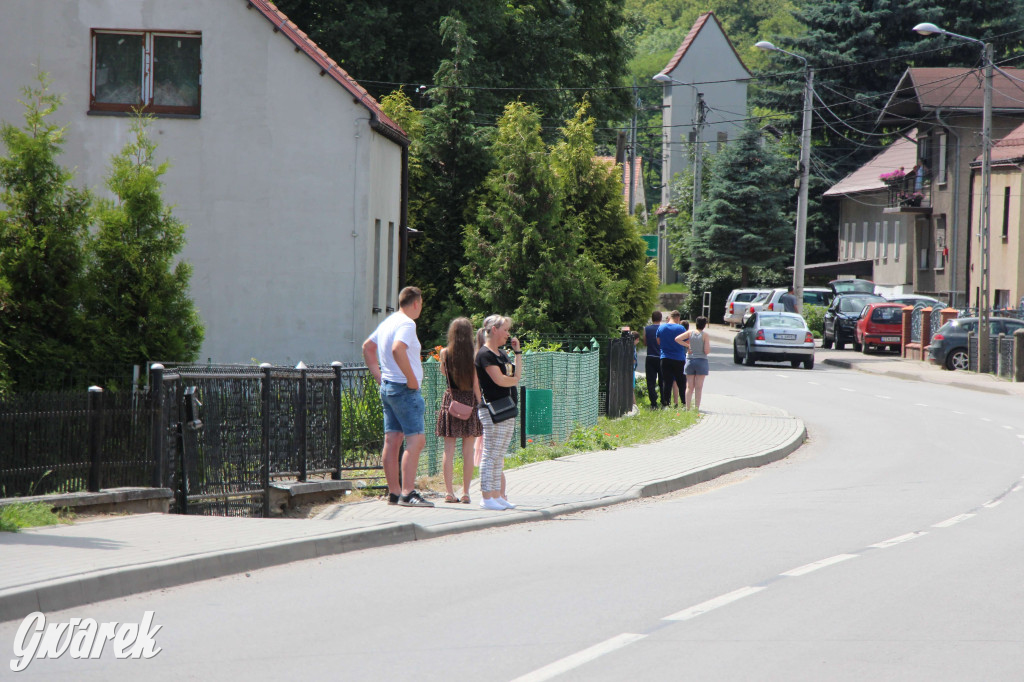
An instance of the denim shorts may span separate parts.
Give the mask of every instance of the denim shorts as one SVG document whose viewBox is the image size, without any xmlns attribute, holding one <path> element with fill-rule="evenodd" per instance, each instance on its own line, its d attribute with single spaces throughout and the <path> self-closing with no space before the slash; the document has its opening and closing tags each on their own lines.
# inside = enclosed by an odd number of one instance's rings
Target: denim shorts
<svg viewBox="0 0 1024 682">
<path fill-rule="evenodd" d="M 707 358 L 687 358 L 684 368 L 684 374 L 688 376 L 699 375 L 709 375 L 709 363 Z"/>
<path fill-rule="evenodd" d="M 397 383 L 383 380 L 380 387 L 380 396 L 383 407 L 385 433 L 400 432 L 407 436 L 425 433 L 424 422 L 425 402 L 419 389 L 409 389 L 405 383 Z"/>
</svg>

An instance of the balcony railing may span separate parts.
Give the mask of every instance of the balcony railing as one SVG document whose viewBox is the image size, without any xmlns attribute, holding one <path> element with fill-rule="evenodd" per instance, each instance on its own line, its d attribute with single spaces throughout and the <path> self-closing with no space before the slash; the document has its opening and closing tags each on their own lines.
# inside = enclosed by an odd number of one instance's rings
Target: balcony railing
<svg viewBox="0 0 1024 682">
<path fill-rule="evenodd" d="M 885 181 L 888 191 L 888 212 L 897 212 L 901 209 L 931 209 L 931 185 L 932 179 L 930 173 L 926 172 L 922 174 L 910 173 L 900 178 Z"/>
</svg>

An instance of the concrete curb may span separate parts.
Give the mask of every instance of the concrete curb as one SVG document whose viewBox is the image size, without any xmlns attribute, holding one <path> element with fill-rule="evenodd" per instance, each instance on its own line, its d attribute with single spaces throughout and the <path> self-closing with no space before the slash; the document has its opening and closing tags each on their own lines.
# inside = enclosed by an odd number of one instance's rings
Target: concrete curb
<svg viewBox="0 0 1024 682">
<path fill-rule="evenodd" d="M 995 385 L 990 386 L 961 381 L 935 382 L 914 374 L 895 370 L 882 370 L 876 371 L 859 368 L 858 363 L 832 358 L 823 359 L 823 364 L 845 369 L 852 369 L 869 374 L 883 375 L 904 380 L 943 385 L 986 393 L 1004 395 L 1018 395 L 1014 392 Z"/>
<path fill-rule="evenodd" d="M 758 467 L 782 459 L 800 447 L 806 439 L 806 429 L 801 419 L 799 432 L 787 442 L 775 448 L 722 462 L 669 479 L 640 484 L 623 493 L 584 501 L 555 505 L 539 510 L 505 512 L 492 518 L 481 518 L 423 527 L 411 522 L 386 524 L 335 532 L 299 539 L 181 557 L 170 560 L 118 567 L 7 590 L 0 593 L 0 622 L 21 618 L 34 611 L 50 612 L 154 590 L 271 567 L 302 560 L 510 525 L 551 519 L 568 514 L 615 505 L 637 499 L 665 494 L 698 484 L 741 469 Z"/>
</svg>

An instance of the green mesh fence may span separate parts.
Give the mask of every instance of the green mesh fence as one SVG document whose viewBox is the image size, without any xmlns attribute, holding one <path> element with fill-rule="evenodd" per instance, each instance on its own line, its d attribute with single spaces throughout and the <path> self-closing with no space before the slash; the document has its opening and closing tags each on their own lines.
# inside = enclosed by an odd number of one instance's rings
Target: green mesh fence
<svg viewBox="0 0 1024 682">
<path fill-rule="evenodd" d="M 536 429 L 528 428 L 528 439 L 539 443 L 556 444 L 564 443 L 577 425 L 587 427 L 596 425 L 599 413 L 600 346 L 593 338 L 577 352 L 527 352 L 523 355 L 524 367 L 521 387 L 551 391 L 550 435 L 531 435 Z M 437 413 L 440 408 L 445 388 L 445 382 L 437 361 L 431 358 L 424 362 L 424 377 L 421 390 L 426 404 L 425 422 L 426 444 L 419 463 L 419 474 L 434 475 L 440 472 L 443 453 L 443 439 L 435 434 Z M 509 451 L 513 451 L 521 447 L 522 409 Z M 457 452 L 461 453 L 461 438 L 457 443 Z"/>
</svg>

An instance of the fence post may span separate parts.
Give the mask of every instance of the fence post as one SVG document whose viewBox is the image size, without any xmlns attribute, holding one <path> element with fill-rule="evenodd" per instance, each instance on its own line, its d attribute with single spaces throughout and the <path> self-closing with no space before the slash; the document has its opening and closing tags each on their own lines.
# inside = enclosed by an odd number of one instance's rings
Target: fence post
<svg viewBox="0 0 1024 682">
<path fill-rule="evenodd" d="M 189 479 L 189 474 L 184 433 L 185 429 L 185 416 L 184 401 L 186 400 L 183 387 L 179 384 L 177 407 L 177 424 L 176 431 L 178 455 L 180 472 L 179 488 L 177 492 L 179 503 L 179 514 L 188 515 Z"/>
<path fill-rule="evenodd" d="M 520 422 L 521 448 L 527 448 L 527 420 L 527 389 L 524 387 L 520 387 L 520 409 L 522 416 Z"/>
<path fill-rule="evenodd" d="M 300 372 L 298 400 L 299 404 L 296 414 L 296 428 L 299 440 L 299 464 L 298 481 L 306 482 L 307 478 L 307 367 L 301 360 L 296 367 Z"/>
<path fill-rule="evenodd" d="M 997 337 L 996 346 L 996 359 L 995 368 L 997 377 L 1001 377 L 1003 374 L 1003 364 L 1004 364 L 1002 351 L 1005 333 L 999 333 Z"/>
<path fill-rule="evenodd" d="M 271 370 L 272 366 L 268 363 L 262 363 L 260 366 L 263 371 L 263 376 L 261 389 L 262 407 L 262 431 L 261 454 L 261 486 L 263 490 L 263 517 L 267 519 L 270 515 L 270 440 L 271 418 Z"/>
<path fill-rule="evenodd" d="M 154 460 L 152 487 L 157 488 L 165 487 L 167 476 L 167 456 L 165 435 L 163 382 L 164 366 L 158 362 L 150 366 L 149 389 L 149 395 L 151 411 L 150 426 L 151 450 Z"/>
<path fill-rule="evenodd" d="M 89 433 L 88 446 L 90 462 L 86 489 L 90 492 L 99 492 L 101 484 L 100 466 L 101 436 L 103 423 L 102 416 L 102 409 L 103 389 L 98 386 L 90 386 L 88 390 L 89 394 L 88 407 L 88 429 Z"/>
<path fill-rule="evenodd" d="M 923 361 L 927 360 L 926 348 L 931 344 L 931 317 L 934 311 L 932 307 L 924 307 L 921 312 L 921 344 L 919 360 Z"/>
<path fill-rule="evenodd" d="M 343 460 L 341 430 L 342 424 L 341 388 L 342 376 L 342 362 L 336 361 L 331 363 L 334 373 L 334 380 L 332 390 L 333 400 L 332 427 L 331 439 L 335 452 L 334 470 L 331 476 L 333 480 L 340 480 L 342 476 L 342 466 Z"/>
<path fill-rule="evenodd" d="M 1014 343 L 1014 369 L 1013 382 L 1024 382 L 1024 329 L 1018 329 L 1013 333 Z"/>
<path fill-rule="evenodd" d="M 907 344 L 911 342 L 911 319 L 913 308 L 912 306 L 904 306 L 901 312 L 901 338 L 900 355 L 905 358 L 907 354 Z"/>
</svg>

